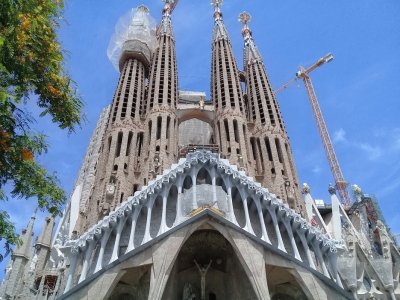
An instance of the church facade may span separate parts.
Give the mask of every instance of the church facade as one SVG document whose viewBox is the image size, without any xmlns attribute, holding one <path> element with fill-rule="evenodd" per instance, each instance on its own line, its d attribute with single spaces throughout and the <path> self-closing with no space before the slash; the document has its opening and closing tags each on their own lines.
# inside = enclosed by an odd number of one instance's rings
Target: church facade
<svg viewBox="0 0 400 300">
<path fill-rule="evenodd" d="M 211 71 L 211 101 L 207 101 L 205 92 L 179 91 L 172 16 L 177 1 L 166 0 L 159 25 L 153 31 L 148 20 L 148 8 L 139 5 L 134 14 L 118 56 L 120 77 L 111 105 L 102 112 L 91 140 L 71 198 L 54 233 L 54 219 L 48 217 L 32 251 L 33 216 L 22 236 L 23 244 L 15 249 L 0 291 L 2 299 L 211 299 L 400 299 L 399 273 L 400 269 L 400 253 L 386 226 L 375 200 L 355 186 L 356 202 L 350 207 L 343 207 L 333 186 L 329 188 L 331 205 L 314 201 L 307 185 L 300 187 L 285 125 L 261 56 L 255 44 L 249 24 L 250 14 L 240 14 L 242 24 L 244 70 L 238 69 L 221 10 L 222 0 L 214 0 Z"/>
</svg>

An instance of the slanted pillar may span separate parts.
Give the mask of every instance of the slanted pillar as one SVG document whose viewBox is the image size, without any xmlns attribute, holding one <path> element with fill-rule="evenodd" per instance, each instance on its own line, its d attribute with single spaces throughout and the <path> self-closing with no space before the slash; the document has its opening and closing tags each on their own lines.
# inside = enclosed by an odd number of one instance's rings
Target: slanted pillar
<svg viewBox="0 0 400 300">
<path fill-rule="evenodd" d="M 321 265 L 323 272 L 323 273 L 326 277 L 330 278 L 329 273 L 324 260 L 323 257 L 322 252 L 319 246 L 316 241 L 313 241 L 312 245 L 313 245 L 314 252 L 317 257 L 318 260 Z"/>
<path fill-rule="evenodd" d="M 71 289 L 73 283 L 73 279 L 76 269 L 77 264 L 80 256 L 79 249 L 78 247 L 72 247 L 70 251 L 70 264 L 69 271 L 67 279 L 66 288 L 65 286 L 64 293 L 65 293 Z"/>
<path fill-rule="evenodd" d="M 148 202 L 147 209 L 147 217 L 146 221 L 145 234 L 143 239 L 142 244 L 144 244 L 151 240 L 150 229 L 151 219 L 152 211 L 152 207 L 154 204 L 155 199 L 153 198 Z"/>
<path fill-rule="evenodd" d="M 230 221 L 236 225 L 239 226 L 239 225 L 237 222 L 234 211 L 232 200 L 232 190 L 231 183 L 229 179 L 229 177 L 224 177 L 228 180 L 225 181 L 225 185 L 227 189 L 228 195 L 228 201 L 229 217 Z"/>
<path fill-rule="evenodd" d="M 343 288 L 343 285 L 340 278 L 337 267 L 337 254 L 336 250 L 335 252 L 330 251 L 328 255 L 329 262 L 332 272 L 333 277 L 336 283 L 342 288 Z"/>
<path fill-rule="evenodd" d="M 268 210 L 270 214 L 271 218 L 273 222 L 275 232 L 277 237 L 278 243 L 278 249 L 279 249 L 284 252 L 287 252 L 284 245 L 280 230 L 276 215 L 275 209 L 273 208 L 267 207 Z"/>
<path fill-rule="evenodd" d="M 184 176 L 180 175 L 179 176 L 176 184 L 178 193 L 177 197 L 177 201 L 176 208 L 177 209 L 175 222 L 173 226 L 175 226 L 182 222 L 183 217 L 182 208 L 182 186 L 183 184 Z"/>
<path fill-rule="evenodd" d="M 78 283 L 79 283 L 85 280 L 86 278 L 91 257 L 94 249 L 95 244 L 96 246 L 96 240 L 95 242 L 94 236 L 90 236 L 87 241 L 88 245 L 86 250 L 85 253 L 82 269 L 80 277 Z"/>
<path fill-rule="evenodd" d="M 245 213 L 245 217 L 246 223 L 244 229 L 250 233 L 254 235 L 255 235 L 251 225 L 249 214 L 247 202 L 247 197 L 244 197 L 244 199 L 242 199 L 242 201 Z"/>
<path fill-rule="evenodd" d="M 197 175 L 196 177 L 197 170 L 198 169 L 192 166 L 191 172 L 192 186 L 192 190 L 193 194 L 192 199 L 192 209 L 196 209 L 197 208 L 197 204 L 196 189 L 197 191 L 196 181 Z"/>
<path fill-rule="evenodd" d="M 212 168 L 210 173 L 211 173 L 212 188 L 213 198 L 213 202 L 214 204 L 217 203 L 216 186 L 216 173 L 215 168 Z"/>
<path fill-rule="evenodd" d="M 167 200 L 168 192 L 166 188 L 165 188 L 163 192 L 162 199 L 162 213 L 160 229 L 158 233 L 158 235 L 159 235 L 167 231 L 169 228 L 166 223 L 166 218 Z"/>
<path fill-rule="evenodd" d="M 296 259 L 297 259 L 300 261 L 302 261 L 301 257 L 298 250 L 296 242 L 294 238 L 293 231 L 289 220 L 285 219 L 284 218 L 283 222 L 287 232 L 288 233 L 292 248 Z"/>
<path fill-rule="evenodd" d="M 127 253 L 133 250 L 134 248 L 134 243 L 135 233 L 137 221 L 138 218 L 142 208 L 140 205 L 136 205 L 135 208 L 134 213 L 132 217 L 132 219 L 130 235 L 127 249 L 125 253 Z"/>
<path fill-rule="evenodd" d="M 308 263 L 309 261 L 309 265 L 312 269 L 316 270 L 316 267 L 308 245 L 307 240 L 303 231 L 301 231 L 299 230 L 301 229 L 297 230 L 299 236 L 305 252 L 307 257 Z"/>
<path fill-rule="evenodd" d="M 257 208 L 259 219 L 261 225 L 262 233 L 262 240 L 263 240 L 268 243 L 271 244 L 271 242 L 268 236 L 267 230 L 266 229 L 264 217 L 261 205 L 258 205 Z"/>
<path fill-rule="evenodd" d="M 103 266 L 103 260 L 105 248 L 107 244 L 109 238 L 112 231 L 112 229 L 108 227 L 104 228 L 103 227 L 104 231 L 101 240 L 100 244 L 100 248 L 98 257 L 96 265 L 94 272 L 95 273 L 101 270 Z"/>
<path fill-rule="evenodd" d="M 127 218 L 124 214 L 124 212 L 122 211 L 120 216 L 119 217 L 119 221 L 117 226 L 116 235 L 112 255 L 109 263 L 111 263 L 118 259 L 119 251 L 119 247 L 121 235 L 123 229 Z"/>
</svg>

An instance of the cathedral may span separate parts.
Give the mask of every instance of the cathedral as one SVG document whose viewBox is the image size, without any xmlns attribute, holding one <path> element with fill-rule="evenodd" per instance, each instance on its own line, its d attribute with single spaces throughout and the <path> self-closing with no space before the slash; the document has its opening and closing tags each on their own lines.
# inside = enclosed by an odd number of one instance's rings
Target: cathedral
<svg viewBox="0 0 400 300">
<path fill-rule="evenodd" d="M 32 239 L 35 216 L 31 218 L 21 236 L 23 244 L 15 248 L 0 289 L 0 299 L 104 299 L 117 300 L 140 299 L 163 300 L 171 299 L 194 300 L 236 299 L 249 300 L 400 299 L 399 273 L 400 269 L 400 252 L 386 225 L 375 199 L 354 185 L 355 201 L 350 207 L 343 205 L 333 186 L 329 187 L 330 204 L 313 200 L 310 187 L 306 184 L 300 186 L 285 124 L 249 23 L 251 16 L 244 12 L 238 17 L 243 24 L 243 71 L 238 68 L 222 12 L 222 0 L 213 0 L 213 24 L 211 58 L 210 99 L 201 91 L 180 91 L 172 18 L 177 0 L 165 0 L 161 19 L 155 29 L 149 20 L 149 10 L 143 5 L 136 8 L 114 54 L 120 75 L 112 102 L 101 114 L 90 142 L 71 197 L 57 226 L 53 218 L 47 218 L 37 239 Z"/>
</svg>

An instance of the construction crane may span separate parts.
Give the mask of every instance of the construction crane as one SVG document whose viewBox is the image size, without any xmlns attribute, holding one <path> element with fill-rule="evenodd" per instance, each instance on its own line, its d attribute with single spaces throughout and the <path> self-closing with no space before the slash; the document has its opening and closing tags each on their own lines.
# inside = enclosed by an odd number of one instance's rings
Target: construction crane
<svg viewBox="0 0 400 300">
<path fill-rule="evenodd" d="M 329 163 L 335 182 L 336 188 L 338 191 L 342 202 L 345 207 L 350 207 L 352 202 L 347 189 L 348 184 L 344 178 L 341 170 L 328 132 L 326 124 L 323 117 L 311 79 L 309 75 L 315 69 L 333 60 L 333 55 L 330 53 L 321 58 L 311 66 L 306 69 L 301 65 L 296 75 L 297 76 L 285 84 L 274 92 L 276 94 L 287 88 L 293 83 L 300 79 L 304 82 L 308 95 L 312 109 L 326 153 Z"/>
</svg>

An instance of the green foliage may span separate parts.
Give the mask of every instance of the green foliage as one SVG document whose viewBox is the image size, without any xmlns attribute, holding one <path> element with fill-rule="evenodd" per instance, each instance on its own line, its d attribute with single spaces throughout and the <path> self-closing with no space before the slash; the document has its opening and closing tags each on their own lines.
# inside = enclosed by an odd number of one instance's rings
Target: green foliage
<svg viewBox="0 0 400 300">
<path fill-rule="evenodd" d="M 11 250 L 11 245 L 14 244 L 20 245 L 21 241 L 15 231 L 15 228 L 11 221 L 10 221 L 8 213 L 4 211 L 0 211 L 0 231 L 1 233 L 0 240 L 5 239 L 5 252 L 4 254 L 5 256 L 9 254 Z M 0 262 L 2 261 L 4 257 L 2 253 L 0 253 Z"/>
<path fill-rule="evenodd" d="M 55 175 L 49 175 L 47 171 L 36 162 L 35 157 L 47 151 L 47 147 L 44 136 L 33 131 L 31 125 L 36 121 L 26 112 L 26 108 L 33 100 L 42 110 L 41 116 L 49 115 L 58 126 L 71 132 L 80 126 L 82 118 L 82 103 L 76 92 L 76 86 L 64 69 L 63 63 L 64 59 L 63 53 L 57 40 L 57 29 L 62 16 L 63 0 L 0 0 L 0 200 L 7 200 L 3 189 L 6 183 L 12 186 L 12 196 L 25 198 L 36 197 L 40 208 L 46 209 L 54 215 L 59 214 L 66 199 L 65 193 L 59 186 Z M 8 214 L 0 209 L 0 240 L 5 240 L 5 255 L 10 251 L 10 246 L 17 243 L 18 239 L 13 225 Z"/>
</svg>

